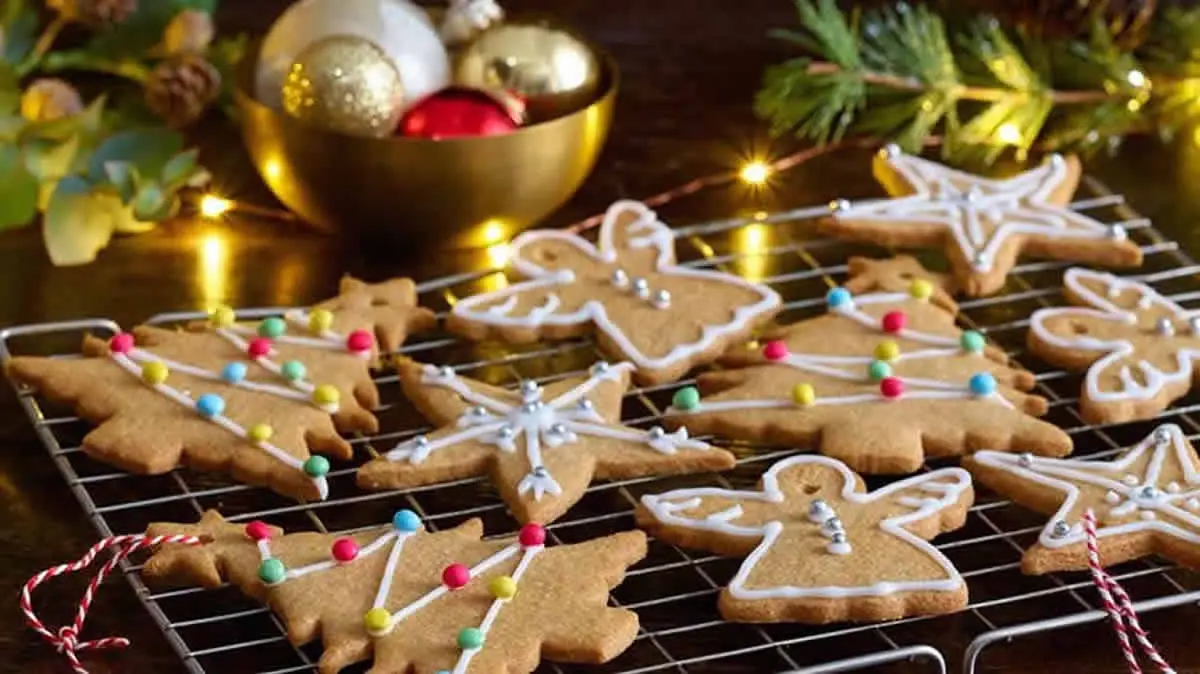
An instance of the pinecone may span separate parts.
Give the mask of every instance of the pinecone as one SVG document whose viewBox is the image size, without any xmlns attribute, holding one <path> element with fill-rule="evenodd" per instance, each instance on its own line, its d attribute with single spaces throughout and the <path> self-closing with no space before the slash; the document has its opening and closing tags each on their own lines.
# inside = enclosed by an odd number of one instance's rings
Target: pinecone
<svg viewBox="0 0 1200 674">
<path fill-rule="evenodd" d="M 214 39 L 214 26 L 210 15 L 204 12 L 193 10 L 183 10 L 174 16 L 164 31 L 162 42 L 163 48 L 167 54 L 203 53 Z"/>
<path fill-rule="evenodd" d="M 31 83 L 22 94 L 20 105 L 22 117 L 31 122 L 41 122 L 52 121 L 72 116 L 81 112 L 84 106 L 79 93 L 72 85 L 63 80 L 54 78 L 40 78 Z"/>
<path fill-rule="evenodd" d="M 47 0 L 47 6 L 57 12 L 66 19 L 94 27 L 102 27 L 108 25 L 121 23 L 138 8 L 138 0 Z"/>
<path fill-rule="evenodd" d="M 221 87 L 221 76 L 217 69 L 203 57 L 193 54 L 180 54 L 160 63 L 152 72 L 145 86 L 145 99 L 149 108 L 161 116 L 172 126 L 177 128 L 187 126 L 199 119 L 211 103 L 218 97 Z"/>
</svg>

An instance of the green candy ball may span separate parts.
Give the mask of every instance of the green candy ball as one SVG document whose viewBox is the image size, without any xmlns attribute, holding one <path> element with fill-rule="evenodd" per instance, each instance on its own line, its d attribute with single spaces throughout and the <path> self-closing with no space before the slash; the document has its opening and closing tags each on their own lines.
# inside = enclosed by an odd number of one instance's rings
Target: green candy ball
<svg viewBox="0 0 1200 674">
<path fill-rule="evenodd" d="M 962 349 L 968 352 L 978 353 L 983 351 L 986 341 L 982 334 L 976 331 L 966 331 L 961 335 L 960 342 Z"/>
<path fill-rule="evenodd" d="M 870 378 L 875 381 L 879 381 L 891 375 L 892 369 L 888 363 L 878 360 L 873 360 L 868 367 L 868 373 Z"/>
<path fill-rule="evenodd" d="M 281 317 L 269 317 L 260 322 L 257 332 L 259 336 L 273 339 L 282 336 L 286 331 L 286 323 Z"/>
<path fill-rule="evenodd" d="M 319 456 L 312 456 L 305 461 L 303 465 L 304 472 L 311 477 L 316 478 L 323 477 L 329 473 L 330 469 L 330 463 L 325 457 Z"/>
<path fill-rule="evenodd" d="M 283 581 L 286 574 L 286 568 L 283 562 L 275 558 L 268 558 L 262 561 L 258 570 L 258 576 L 264 583 L 271 584 L 275 584 Z"/>
<path fill-rule="evenodd" d="M 672 402 L 673 406 L 679 410 L 688 411 L 692 410 L 698 407 L 700 403 L 701 397 L 697 388 L 690 386 L 679 390 L 674 394 Z"/>
<path fill-rule="evenodd" d="M 480 648 L 483 644 L 484 638 L 482 631 L 477 628 L 469 627 L 461 630 L 458 635 L 457 642 L 460 649 L 467 650 Z"/>
<path fill-rule="evenodd" d="M 291 381 L 298 381 L 304 379 L 306 372 L 306 367 L 299 361 L 292 360 L 284 362 L 281 366 L 281 374 L 287 379 Z"/>
</svg>

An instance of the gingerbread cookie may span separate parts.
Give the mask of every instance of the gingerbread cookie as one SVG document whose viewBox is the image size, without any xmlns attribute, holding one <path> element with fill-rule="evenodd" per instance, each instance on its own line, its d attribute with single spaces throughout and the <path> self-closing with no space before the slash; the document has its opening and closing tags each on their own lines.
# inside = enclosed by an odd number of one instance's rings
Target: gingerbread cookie
<svg viewBox="0 0 1200 674">
<path fill-rule="evenodd" d="M 437 325 L 434 312 L 418 305 L 416 286 L 410 278 L 394 278 L 374 285 L 349 276 L 340 281 L 339 295 L 316 305 L 309 311 L 296 310 L 285 314 L 285 318 L 298 327 L 321 332 L 322 336 L 336 340 L 345 335 L 350 335 L 359 330 L 367 330 L 373 333 L 379 349 L 385 353 L 396 351 L 406 340 L 409 334 L 431 329 Z"/>
<path fill-rule="evenodd" d="M 1090 423 L 1113 423 L 1152 418 L 1193 387 L 1193 361 L 1200 356 L 1200 312 L 1186 310 L 1142 282 L 1075 267 L 1064 274 L 1064 291 L 1069 302 L 1081 306 L 1041 309 L 1032 314 L 1028 343 L 1030 351 L 1050 363 L 1076 371 L 1086 370 L 1080 401 L 1081 415 Z"/>
<path fill-rule="evenodd" d="M 658 426 L 645 431 L 620 424 L 621 400 L 629 384 L 632 365 L 597 363 L 587 377 L 575 377 L 544 386 L 527 379 L 513 392 L 457 375 L 453 370 L 406 361 L 399 365 L 403 389 L 421 413 L 440 428 L 427 436 L 416 436 L 359 468 L 358 486 L 369 489 L 401 488 L 491 474 L 502 497 L 519 520 L 549 522 L 560 516 L 581 497 L 593 478 L 612 479 L 732 468 L 735 459 L 730 453 L 689 438 L 685 428 L 668 433 Z"/>
<path fill-rule="evenodd" d="M 946 468 L 899 481 L 869 493 L 860 478 L 837 460 L 802 454 L 775 463 L 763 476 L 758 492 L 715 488 L 693 488 L 643 496 L 637 515 L 639 523 L 665 542 L 747 558 L 719 597 L 720 612 L 731 621 L 828 623 L 838 621 L 884 621 L 908 616 L 950 613 L 967 607 L 967 585 L 952 563 L 927 541 L 939 534 L 962 527 L 973 498 L 970 477 L 964 469 Z"/>
<path fill-rule="evenodd" d="M 833 215 L 821 222 L 822 231 L 845 239 L 899 247 L 943 247 L 962 290 L 971 296 L 990 295 L 1001 289 L 1021 253 L 1110 266 L 1136 266 L 1142 264 L 1142 252 L 1120 225 L 1107 225 L 1067 208 L 1081 176 L 1080 162 L 1073 156 L 1051 155 L 1043 165 L 1007 179 L 990 179 L 968 174 L 903 152 L 892 144 L 875 156 L 873 174 L 893 198 L 852 203 L 843 200 L 836 202 Z"/>
<path fill-rule="evenodd" d="M 148 560 L 142 573 L 149 579 L 217 587 L 227 580 L 245 594 L 266 603 L 281 620 L 292 643 L 301 644 L 320 638 L 325 648 L 317 669 L 323 674 L 333 674 L 354 663 L 374 658 L 373 672 L 532 673 L 542 657 L 559 662 L 601 663 L 616 656 L 633 642 L 639 626 L 634 612 L 607 606 L 608 591 L 622 581 L 626 569 L 646 555 L 645 534 L 626 532 L 571 545 L 548 546 L 544 528 L 528 523 L 515 540 L 480 540 L 483 525 L 475 518 L 446 531 L 427 531 L 414 511 L 397 511 L 391 525 L 348 535 L 309 533 L 286 534 L 259 521 L 240 527 L 211 510 L 195 525 L 164 523 L 150 525 L 148 535 L 181 534 L 208 537 L 212 542 L 198 546 L 164 545 Z"/>
<path fill-rule="evenodd" d="M 997 491 L 1021 505 L 1041 513 L 1053 513 L 1034 545 L 1023 556 L 1022 570 L 1030 575 L 1062 570 L 1083 570 L 1089 568 L 1086 537 L 1082 521 L 1084 513 L 1091 509 L 1097 518 L 1098 552 L 1107 566 L 1156 553 L 1183 565 L 1200 568 L 1200 457 L 1177 425 L 1162 425 L 1141 443 L 1112 460 L 1060 460 L 983 451 L 963 463 L 979 482 Z"/>
<path fill-rule="evenodd" d="M 890 258 L 875 259 L 856 256 L 850 257 L 847 262 L 848 277 L 842 287 L 856 295 L 875 291 L 908 292 L 913 288 L 914 282 L 921 281 L 918 287 L 930 289 L 929 301 L 953 313 L 958 313 L 958 306 L 952 296 L 957 290 L 957 283 L 951 275 L 931 271 L 925 268 L 915 257 L 907 255 L 897 255 Z"/>
<path fill-rule="evenodd" d="M 424 312 L 404 299 L 412 283 L 401 279 L 372 287 L 350 279 L 342 283 L 347 293 L 311 311 L 266 318 L 254 325 L 237 322 L 233 310 L 224 307 L 213 312 L 210 322 L 176 331 L 142 326 L 104 342 L 91 336 L 84 340 L 82 360 L 16 357 L 5 365 L 11 378 L 38 389 L 50 399 L 73 405 L 80 415 L 98 426 L 83 439 L 82 448 L 89 456 L 136 474 L 161 474 L 183 465 L 201 471 L 229 471 L 241 482 L 264 486 L 297 499 L 325 498 L 330 461 L 312 452 L 349 460 L 353 449 L 336 431 L 375 433 L 378 424 L 370 410 L 378 405 L 378 394 L 367 367 L 376 351 L 375 335 L 383 335 L 391 344 L 411 327 L 424 324 Z M 288 334 L 292 322 L 305 324 L 304 334 Z M 335 325 L 350 332 L 335 332 Z"/>
<path fill-rule="evenodd" d="M 599 349 L 611 359 L 631 361 L 637 368 L 636 379 L 649 384 L 676 380 L 694 366 L 714 360 L 731 344 L 746 338 L 757 325 L 768 320 L 780 307 L 780 299 L 774 291 L 728 274 L 676 265 L 673 233 L 642 203 L 623 201 L 610 206 L 600 229 L 598 247 L 578 236 L 560 231 L 534 231 L 520 235 L 512 243 L 512 268 L 527 280 L 490 293 L 465 298 L 454 305 L 447 328 L 474 340 L 496 337 L 510 343 L 526 343 L 595 333 Z"/>
<path fill-rule="evenodd" d="M 981 333 L 957 329 L 954 313 L 935 301 L 934 284 L 919 278 L 910 282 L 909 292 L 870 292 L 855 296 L 842 287 L 828 292 L 826 314 L 781 328 L 761 348 L 734 350 L 724 359 L 731 369 L 701 373 L 696 386 L 678 390 L 667 413 L 668 424 L 685 423 L 694 433 L 713 433 L 739 439 L 802 446 L 817 443 L 819 450 L 865 473 L 906 473 L 916 471 L 926 458 L 962 455 L 981 448 L 1019 449 L 1058 457 L 1071 452 L 1071 439 L 1059 428 L 1034 418 L 1048 409 L 1044 398 L 1024 393 L 1035 385 L 1032 374 L 1011 367 L 1002 351 L 989 346 Z"/>
</svg>

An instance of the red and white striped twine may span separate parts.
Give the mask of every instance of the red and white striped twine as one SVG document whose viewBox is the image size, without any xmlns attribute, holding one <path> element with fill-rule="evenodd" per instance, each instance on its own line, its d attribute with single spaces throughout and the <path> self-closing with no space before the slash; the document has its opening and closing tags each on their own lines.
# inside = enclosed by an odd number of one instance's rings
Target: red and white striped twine
<svg viewBox="0 0 1200 674">
<path fill-rule="evenodd" d="M 137 550 L 168 544 L 198 545 L 207 541 L 204 537 L 184 535 L 172 535 L 148 537 L 140 534 L 109 537 L 98 542 L 78 560 L 72 563 L 59 565 L 38 573 L 27 581 L 21 592 L 20 602 L 27 624 L 67 658 L 76 674 L 89 674 L 78 659 L 77 652 L 90 649 L 124 648 L 130 644 L 126 638 L 116 636 L 87 641 L 79 641 L 79 636 L 98 587 L 121 561 Z M 83 570 L 90 566 L 101 552 L 111 548 L 113 553 L 88 584 L 77 610 L 72 624 L 53 631 L 42 623 L 33 610 L 31 597 L 32 591 L 46 581 L 58 576 Z"/>
<path fill-rule="evenodd" d="M 1095 513 L 1089 508 L 1084 514 L 1083 521 L 1086 537 L 1088 562 L 1093 581 L 1102 600 L 1104 609 L 1110 618 L 1126 663 L 1131 674 L 1141 674 L 1142 670 L 1129 636 L 1130 631 L 1138 643 L 1143 654 L 1164 674 L 1176 674 L 1174 670 L 1159 653 L 1140 624 L 1131 599 L 1116 579 L 1105 570 L 1100 561 Z"/>
</svg>

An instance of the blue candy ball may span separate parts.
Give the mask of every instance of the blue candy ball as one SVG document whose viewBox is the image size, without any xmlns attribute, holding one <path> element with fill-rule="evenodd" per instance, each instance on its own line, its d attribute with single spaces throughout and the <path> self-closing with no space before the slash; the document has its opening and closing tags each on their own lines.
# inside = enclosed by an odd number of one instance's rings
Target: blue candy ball
<svg viewBox="0 0 1200 674">
<path fill-rule="evenodd" d="M 247 372 L 247 368 L 245 364 L 240 362 L 231 362 L 224 367 L 221 374 L 222 379 L 230 383 L 238 383 L 245 379 Z"/>
<path fill-rule="evenodd" d="M 838 287 L 832 289 L 827 293 L 826 298 L 827 305 L 830 309 L 849 305 L 852 301 L 852 295 L 844 288 Z"/>
<path fill-rule="evenodd" d="M 202 415 L 206 417 L 214 417 L 222 414 L 226 403 L 220 395 L 208 393 L 200 396 L 196 401 L 196 410 Z"/>
<path fill-rule="evenodd" d="M 421 519 L 413 510 L 406 509 L 395 512 L 392 523 L 394 528 L 400 531 L 407 532 L 414 532 L 421 528 Z"/>
<path fill-rule="evenodd" d="M 969 381 L 969 386 L 972 394 L 978 396 L 984 396 L 993 394 L 996 391 L 997 385 L 995 378 L 990 373 L 982 372 L 972 376 Z"/>
</svg>

